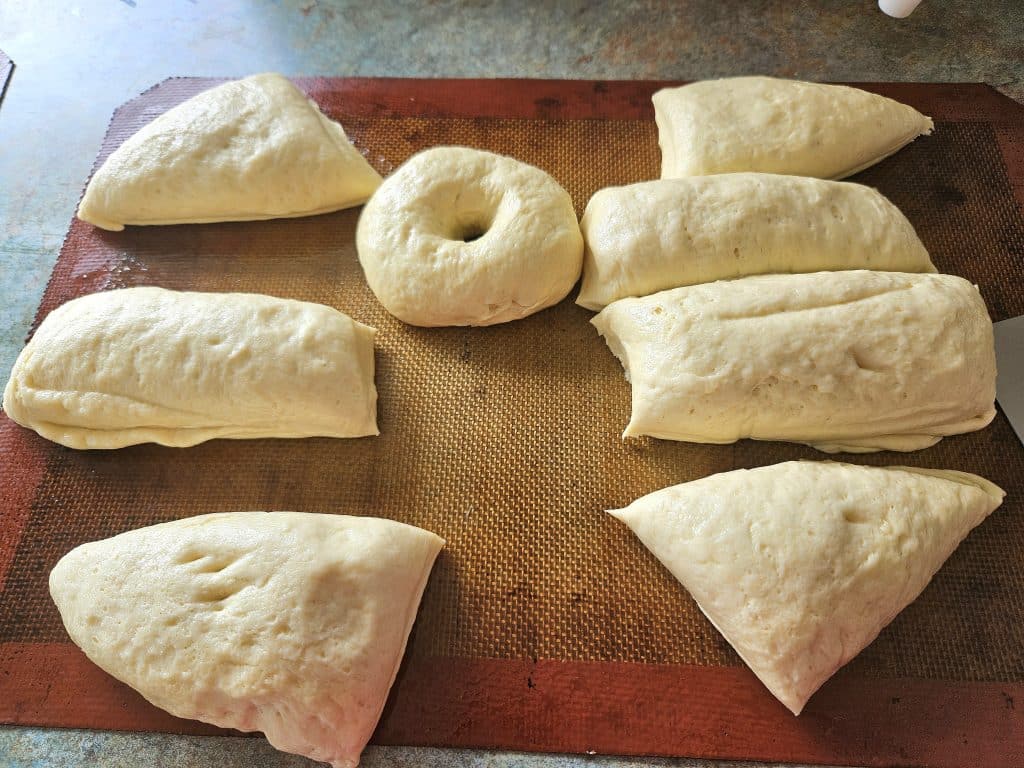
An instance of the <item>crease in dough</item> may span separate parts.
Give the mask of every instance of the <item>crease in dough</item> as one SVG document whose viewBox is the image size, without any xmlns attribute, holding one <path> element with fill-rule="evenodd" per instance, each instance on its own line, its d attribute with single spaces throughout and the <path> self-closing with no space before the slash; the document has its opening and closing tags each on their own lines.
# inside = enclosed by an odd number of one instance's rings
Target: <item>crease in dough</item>
<svg viewBox="0 0 1024 768">
<path fill-rule="evenodd" d="M 700 609 L 777 699 L 797 716 L 814 692 L 874 639 L 921 592 L 967 534 L 1001 504 L 1005 492 L 986 479 L 963 472 L 902 467 L 876 468 L 829 462 L 794 461 L 748 470 L 725 472 L 653 492 L 610 514 L 624 523 L 690 593 Z"/>
<path fill-rule="evenodd" d="M 591 321 L 622 363 L 632 387 L 632 415 L 623 437 L 646 435 L 667 439 L 723 444 L 746 438 L 803 442 L 825 452 L 915 451 L 929 446 L 945 436 L 980 429 L 994 418 L 996 365 L 991 321 L 977 287 L 954 275 L 843 271 L 790 275 L 764 275 L 679 288 L 611 303 Z"/>
<path fill-rule="evenodd" d="M 576 303 L 595 311 L 620 298 L 646 295 L 671 288 L 765 273 L 795 273 L 857 269 L 904 272 L 936 272 L 928 254 L 907 218 L 877 190 L 859 184 L 764 173 L 733 173 L 659 180 L 600 190 L 589 201 L 580 224 L 586 241 L 582 287 Z"/>
<path fill-rule="evenodd" d="M 62 445 L 78 449 L 117 448 L 147 441 L 182 448 L 215 438 L 302 437 L 356 437 L 377 434 L 374 374 L 374 330 L 327 306 L 255 294 L 176 292 L 150 286 L 90 294 L 66 303 L 49 314 L 16 361 L 3 395 L 3 408 L 11 419 Z"/>
<path fill-rule="evenodd" d="M 336 768 L 354 768 L 377 723 L 398 670 L 430 570 L 445 541 L 431 532 L 385 519 L 288 512 L 235 512 L 208 514 L 129 531 L 109 539 L 83 544 L 62 557 L 49 576 L 50 592 L 70 637 L 95 664 L 171 714 L 244 731 L 262 731 L 275 748 L 331 763 Z"/>
<path fill-rule="evenodd" d="M 855 174 L 891 155 L 921 135 L 931 134 L 934 122 L 911 107 L 891 99 L 853 87 L 754 76 L 701 81 L 656 92 L 652 98 L 663 157 L 661 178 L 670 178 L 750 171 L 839 179 Z"/>
<path fill-rule="evenodd" d="M 127 225 L 158 225 L 253 220 L 306 216 L 330 212 L 364 203 L 381 183 L 381 177 L 349 141 L 341 125 L 321 114 L 319 107 L 282 75 L 266 73 L 222 84 L 201 93 L 162 114 L 123 142 L 102 164 L 87 185 L 77 217 L 106 230 L 119 231 Z"/>
</svg>

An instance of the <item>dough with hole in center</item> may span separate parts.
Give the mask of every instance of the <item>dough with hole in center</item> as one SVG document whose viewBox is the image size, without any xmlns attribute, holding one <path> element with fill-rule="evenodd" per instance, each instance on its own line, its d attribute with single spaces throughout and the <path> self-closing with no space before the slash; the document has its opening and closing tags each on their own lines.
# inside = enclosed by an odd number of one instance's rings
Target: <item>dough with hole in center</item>
<svg viewBox="0 0 1024 768">
<path fill-rule="evenodd" d="M 891 155 L 921 135 L 932 132 L 932 120 L 911 107 L 891 99 L 853 87 L 754 76 L 701 81 L 680 87 L 663 89 L 654 94 L 653 99 L 662 155 L 662 178 L 750 171 L 839 179 L 856 173 Z"/>
<path fill-rule="evenodd" d="M 485 151 L 460 147 L 438 147 L 418 153 L 387 178 L 362 211 L 357 230 L 358 255 L 370 287 L 387 311 L 408 324 L 423 326 L 492 325 L 522 318 L 552 305 L 564 298 L 578 279 L 582 267 L 583 241 L 570 196 L 548 173 L 517 160 Z"/>
<path fill-rule="evenodd" d="M 273 746 L 344 768 L 355 766 L 375 727 L 396 674 L 433 562 L 445 541 L 428 531 L 389 520 L 324 514 L 243 512 L 210 514 L 129 531 L 109 539 L 83 544 L 62 557 L 49 576 L 50 591 L 69 635 L 94 663 L 173 715 L 246 731 L 263 731 Z"/>
<path fill-rule="evenodd" d="M 611 514 L 626 523 L 693 596 L 699 607 L 774 695 L 795 714 L 799 714 L 810 696 L 836 671 L 869 644 L 922 590 L 967 534 L 1001 504 L 1005 492 L 983 478 L 963 472 L 902 467 L 876 468 L 837 463 L 801 461 L 727 472 L 656 491 Z"/>
<path fill-rule="evenodd" d="M 303 216 L 334 211 L 363 203 L 382 181 L 380 176 L 349 141 L 341 125 L 327 118 L 296 86 L 279 74 L 267 73 L 225 83 L 198 94 L 154 119 L 116 148 L 90 179 L 77 213 L 79 218 L 107 230 L 122 230 L 124 226 L 253 220 Z"/>
<path fill-rule="evenodd" d="M 3 409 L 12 420 L 61 445 L 80 449 L 117 448 L 148 441 L 181 448 L 216 438 L 304 437 L 356 437 L 377 434 L 374 374 L 374 329 L 328 306 L 256 294 L 179 292 L 153 287 L 141 287 L 90 294 L 66 303 L 49 314 L 18 357 L 3 395 Z"/>
<path fill-rule="evenodd" d="M 993 420 L 996 370 L 992 324 L 977 287 L 954 275 L 845 271 L 789 275 L 764 275 L 679 288 L 612 303 L 591 320 L 625 368 L 632 385 L 632 414 L 624 436 L 649 436 L 703 443 L 730 443 L 742 438 L 804 442 L 826 452 L 924 449 L 946 436 L 980 429 Z"/>
</svg>

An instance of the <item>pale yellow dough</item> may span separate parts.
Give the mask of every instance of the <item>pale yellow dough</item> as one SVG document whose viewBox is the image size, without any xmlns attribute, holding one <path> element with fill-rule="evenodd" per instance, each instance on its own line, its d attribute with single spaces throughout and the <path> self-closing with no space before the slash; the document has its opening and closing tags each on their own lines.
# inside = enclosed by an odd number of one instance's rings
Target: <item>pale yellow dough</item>
<svg viewBox="0 0 1024 768">
<path fill-rule="evenodd" d="M 215 438 L 304 437 L 310 436 L 353 437 L 377 434 L 373 339 L 376 331 L 327 306 L 254 294 L 177 292 L 149 286 L 91 294 L 68 302 L 49 314 L 16 361 L 4 393 L 3 408 L 12 420 L 70 448 L 117 448 L 147 441 L 182 448 Z"/>
<path fill-rule="evenodd" d="M 996 370 L 992 324 L 976 286 L 951 275 L 846 271 L 791 275 L 763 275 L 675 289 L 612 303 L 591 321 L 623 364 L 632 386 L 632 416 L 623 436 L 643 435 L 702 443 L 729 443 L 742 438 L 804 442 L 826 452 L 910 451 L 928 447 L 944 436 L 980 429 L 993 419 Z"/>
<path fill-rule="evenodd" d="M 117 231 L 127 226 L 251 220 L 304 216 L 338 210 L 363 203 L 381 183 L 381 178 L 349 141 L 341 125 L 325 117 L 316 105 L 282 75 L 270 73 L 248 77 L 209 89 L 162 114 L 123 142 L 105 161 L 90 180 L 78 209 L 78 217 L 100 228 Z"/>
<path fill-rule="evenodd" d="M 827 462 L 789 462 L 755 469 L 730 471 L 657 491 L 612 514 L 626 524 L 692 595 L 699 607 L 765 685 L 793 714 L 799 714 L 814 691 L 877 636 L 924 588 L 965 536 L 1001 503 L 1005 492 L 985 479 L 962 472 L 901 467 L 877 468 Z"/>
<path fill-rule="evenodd" d="M 83 544 L 62 557 L 49 576 L 50 591 L 70 637 L 94 663 L 173 715 L 246 731 L 263 731 L 271 745 L 343 768 L 355 766 L 376 725 L 400 663 L 433 562 L 445 542 L 438 536 L 413 526 L 382 519 L 288 512 L 238 512 L 203 515 L 135 530 L 105 540 Z"/>
<path fill-rule="evenodd" d="M 933 128 L 932 120 L 913 108 L 885 97 L 850 87 L 755 76 L 703 81 L 659 91 L 652 96 L 662 152 L 662 178 L 749 171 L 809 176 L 827 179 L 843 178 L 875 164 Z"/>
<path fill-rule="evenodd" d="M 519 319 L 557 303 L 567 295 L 579 277 L 582 264 L 583 241 L 570 196 L 551 176 L 539 169 L 509 157 L 464 147 L 436 147 L 415 155 L 386 180 L 363 209 L 357 228 L 358 255 L 371 290 L 390 313 L 406 323 L 422 326 L 489 325 Z"/>
<path fill-rule="evenodd" d="M 576 303 L 595 311 L 620 298 L 645 295 L 670 288 L 754 274 L 809 272 L 824 270 L 867 269 L 907 272 L 935 272 L 928 254 L 907 218 L 877 190 L 858 184 L 772 174 L 738 173 L 645 182 L 600 190 L 589 201 L 581 223 L 586 244 L 582 288 Z"/>
</svg>

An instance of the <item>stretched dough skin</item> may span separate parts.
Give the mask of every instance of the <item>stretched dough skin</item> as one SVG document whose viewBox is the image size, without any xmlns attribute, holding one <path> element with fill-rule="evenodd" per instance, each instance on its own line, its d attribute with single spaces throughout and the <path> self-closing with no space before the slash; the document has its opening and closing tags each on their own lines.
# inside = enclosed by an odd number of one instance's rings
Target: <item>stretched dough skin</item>
<svg viewBox="0 0 1024 768">
<path fill-rule="evenodd" d="M 879 95 L 851 87 L 754 76 L 695 82 L 685 86 L 660 90 L 652 97 L 663 157 L 661 178 L 749 171 L 809 176 L 827 179 L 845 178 L 878 162 L 934 128 L 932 120 L 911 107 Z"/>
<path fill-rule="evenodd" d="M 9 418 L 64 446 L 81 449 L 107 449 L 148 442 L 181 448 L 216 438 L 305 437 L 309 436 L 354 437 L 377 434 L 373 340 L 376 330 L 324 305 L 254 294 L 177 292 L 151 286 L 92 294 L 70 301 L 49 314 L 16 360 L 2 403 Z"/>
<path fill-rule="evenodd" d="M 399 666 L 433 562 L 445 541 L 422 529 L 389 520 L 291 512 L 234 512 L 203 515 L 130 531 L 105 540 L 83 544 L 62 557 L 49 576 L 50 592 L 71 638 L 95 664 L 171 714 L 244 731 L 262 731 L 274 747 L 346 768 L 355 766 L 376 725 Z"/>
<path fill-rule="evenodd" d="M 668 290 L 639 299 L 623 299 L 608 306 L 591 321 L 623 364 L 632 386 L 632 416 L 623 436 L 643 435 L 702 443 L 730 443 L 742 438 L 803 442 L 825 452 L 911 451 L 931 446 L 944 436 L 981 429 L 994 418 L 996 368 L 992 325 L 978 290 L 966 280 L 950 275 L 856 271 L 789 275 L 764 275 Z"/>
<path fill-rule="evenodd" d="M 152 225 L 253 220 L 314 215 L 363 204 L 381 183 L 381 177 L 349 141 L 341 125 L 324 116 L 316 105 L 281 74 L 267 73 L 229 82 L 201 93 L 162 114 L 123 142 L 105 161 L 90 180 L 78 210 L 77 217 L 105 230 L 119 231 L 128 225 Z"/>
<path fill-rule="evenodd" d="M 566 296 L 579 278 L 583 255 L 583 240 L 570 196 L 548 173 L 513 158 L 465 147 L 435 147 L 416 154 L 389 177 L 363 209 L 357 228 L 357 252 L 369 286 L 383 306 L 401 321 L 418 326 L 484 326 L 517 320 L 555 304 Z"/>
<path fill-rule="evenodd" d="M 775 174 L 737 173 L 661 180 L 599 190 L 589 201 L 581 223 L 586 244 L 582 286 L 577 303 L 595 311 L 620 298 L 645 295 L 670 288 L 756 274 L 811 272 L 826 270 L 865 269 L 905 272 L 936 272 L 927 252 L 907 218 L 877 190 L 857 184 Z"/>
<path fill-rule="evenodd" d="M 827 462 L 794 461 L 755 469 L 726 472 L 652 493 L 611 514 L 623 521 L 688 590 L 700 608 L 771 692 L 796 715 L 810 697 L 827 679 L 877 637 L 878 633 L 918 596 L 964 537 L 1001 503 L 1005 492 L 985 479 L 963 472 L 902 467 L 874 468 Z"/>
</svg>

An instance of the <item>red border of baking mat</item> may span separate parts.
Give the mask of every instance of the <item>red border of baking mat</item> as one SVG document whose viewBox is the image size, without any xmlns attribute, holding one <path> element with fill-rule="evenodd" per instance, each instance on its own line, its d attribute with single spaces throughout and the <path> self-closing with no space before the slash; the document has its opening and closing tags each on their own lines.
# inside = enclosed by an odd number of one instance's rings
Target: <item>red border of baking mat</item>
<svg viewBox="0 0 1024 768">
<path fill-rule="evenodd" d="M 914 679 L 859 680 L 839 671 L 840 685 L 826 684 L 797 719 L 771 698 L 746 668 L 539 660 L 419 658 L 401 671 L 374 739 L 374 743 L 573 752 L 667 755 L 841 764 L 1016 768 L 1024 764 L 1024 683 L 949 682 Z M 306 79 L 297 82 L 313 95 L 327 90 L 344 96 L 349 113 L 358 116 L 518 117 L 556 119 L 651 119 L 650 94 L 666 83 L 502 80 Z M 73 700 L 79 727 L 195 733 L 223 733 L 204 724 L 176 719 L 147 704 L 138 694 L 98 670 L 74 645 L 7 643 L 0 647 L 0 721 L 19 724 L 69 725 L 64 715 Z M 938 119 L 992 123 L 1018 200 L 1024 206 L 1024 108 L 986 85 L 865 84 L 867 88 L 911 104 Z M 0 585 L 7 574 L 29 507 L 45 468 L 41 442 L 1 417 L 0 455 L 18 458 L 17 472 L 7 462 L 0 473 L 0 491 L 8 520 L 0 544 Z M 46 291 L 37 320 L 68 297 L 56 295 L 55 280 Z M 87 226 L 75 220 L 64 246 L 65 252 L 87 233 Z M 54 274 L 67 269 L 68 259 L 59 259 Z"/>
</svg>

